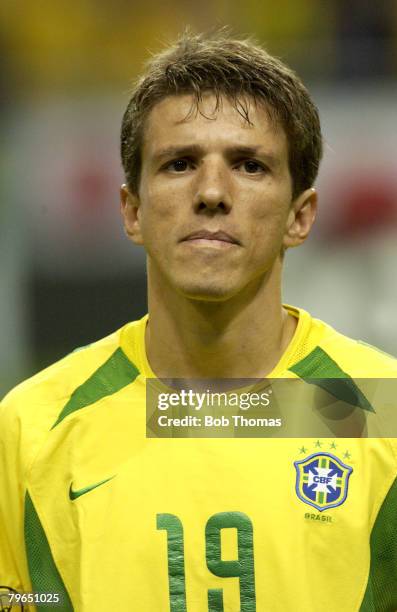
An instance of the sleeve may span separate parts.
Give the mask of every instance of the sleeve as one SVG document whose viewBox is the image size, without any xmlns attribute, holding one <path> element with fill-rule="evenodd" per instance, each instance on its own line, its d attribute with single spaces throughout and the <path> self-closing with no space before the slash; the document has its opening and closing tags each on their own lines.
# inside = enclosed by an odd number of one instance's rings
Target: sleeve
<svg viewBox="0 0 397 612">
<path fill-rule="evenodd" d="M 20 421 L 15 404 L 6 398 L 0 405 L 0 585 L 20 591 L 30 591 L 31 589 L 25 552 L 23 523 L 24 519 L 24 486 L 23 479 L 21 438 L 20 431 Z"/>
</svg>

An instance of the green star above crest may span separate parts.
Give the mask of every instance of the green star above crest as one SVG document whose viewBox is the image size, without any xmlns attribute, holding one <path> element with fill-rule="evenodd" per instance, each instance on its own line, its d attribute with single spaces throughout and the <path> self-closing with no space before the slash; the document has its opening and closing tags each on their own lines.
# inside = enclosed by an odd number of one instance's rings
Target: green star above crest
<svg viewBox="0 0 397 612">
<path fill-rule="evenodd" d="M 336 443 L 335 442 L 334 440 L 330 445 L 330 449 L 336 449 L 337 447 Z"/>
<path fill-rule="evenodd" d="M 345 459 L 349 459 L 351 458 L 351 454 L 347 451 L 346 451 L 343 456 Z"/>
<path fill-rule="evenodd" d="M 306 453 L 308 449 L 306 449 L 303 445 L 299 450 L 300 454 L 302 454 Z"/>
<path fill-rule="evenodd" d="M 315 447 L 317 448 L 321 448 L 322 446 L 322 441 L 321 443 L 318 439 L 316 443 L 315 442 Z"/>
</svg>

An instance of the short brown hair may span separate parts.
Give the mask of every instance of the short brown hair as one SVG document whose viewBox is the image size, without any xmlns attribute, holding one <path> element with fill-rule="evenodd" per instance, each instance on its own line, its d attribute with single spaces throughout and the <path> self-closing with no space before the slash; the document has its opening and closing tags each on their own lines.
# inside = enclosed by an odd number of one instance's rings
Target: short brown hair
<svg viewBox="0 0 397 612">
<path fill-rule="evenodd" d="M 225 28 L 213 33 L 196 35 L 186 31 L 174 44 L 148 61 L 144 74 L 138 79 L 123 117 L 121 133 L 121 156 L 128 186 L 134 193 L 138 193 L 141 165 L 141 148 L 145 121 L 153 106 L 168 96 L 190 93 L 194 95 L 198 111 L 203 92 L 210 91 L 215 94 L 218 108 L 220 97 L 225 96 L 230 99 L 238 112 L 249 122 L 247 96 L 263 104 L 272 119 L 280 123 L 287 136 L 289 148 L 289 166 L 292 179 L 294 197 L 312 185 L 317 175 L 322 152 L 322 139 L 318 111 L 303 83 L 295 73 L 279 60 L 270 55 L 260 46 L 248 39 L 242 40 L 233 39 Z"/>
</svg>

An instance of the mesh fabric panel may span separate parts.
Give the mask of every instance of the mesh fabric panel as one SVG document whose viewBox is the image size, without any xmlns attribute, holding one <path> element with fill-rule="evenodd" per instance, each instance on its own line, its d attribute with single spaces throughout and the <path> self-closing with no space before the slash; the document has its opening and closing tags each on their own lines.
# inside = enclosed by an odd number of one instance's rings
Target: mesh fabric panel
<svg viewBox="0 0 397 612">
<path fill-rule="evenodd" d="M 48 612 L 51 608 L 61 612 L 73 612 L 73 607 L 70 599 L 54 561 L 48 542 L 47 538 L 28 492 L 25 497 L 25 542 L 29 571 L 32 587 L 34 592 L 43 593 L 55 593 L 59 594 L 60 600 L 60 604 L 56 604 L 53 608 L 49 605 L 43 606 L 37 605 L 36 607 L 39 612 Z"/>
<path fill-rule="evenodd" d="M 370 542 L 371 556 L 370 568 L 366 591 L 359 612 L 396 612 L 397 608 L 397 478 L 390 489 L 382 505 L 372 530 Z"/>
<path fill-rule="evenodd" d="M 314 384 L 320 387 L 336 398 L 357 407 L 373 412 L 373 408 L 351 377 L 341 369 L 339 365 L 320 347 L 317 347 L 303 359 L 288 369 L 293 372 L 310 384 Z"/>
<path fill-rule="evenodd" d="M 118 348 L 103 365 L 98 368 L 83 384 L 77 387 L 64 407 L 53 427 L 57 426 L 60 422 L 70 414 L 94 403 L 104 397 L 115 393 L 127 385 L 134 381 L 139 374 L 139 371 L 134 364 L 130 361 L 121 348 Z"/>
</svg>

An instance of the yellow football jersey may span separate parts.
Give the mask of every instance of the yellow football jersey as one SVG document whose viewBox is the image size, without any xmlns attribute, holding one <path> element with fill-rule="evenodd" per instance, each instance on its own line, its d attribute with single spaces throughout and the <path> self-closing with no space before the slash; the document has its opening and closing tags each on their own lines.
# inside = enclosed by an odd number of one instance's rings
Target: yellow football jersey
<svg viewBox="0 0 397 612">
<path fill-rule="evenodd" d="M 45 594 L 58 594 L 62 603 L 53 609 L 80 612 L 124 611 L 149 612 L 393 612 L 397 611 L 397 443 L 393 438 L 282 438 L 278 439 L 212 438 L 149 438 L 146 433 L 145 380 L 154 376 L 145 353 L 144 336 L 147 316 L 102 340 L 73 353 L 17 387 L 3 401 L 0 412 L 0 586 L 44 596 L 37 604 L 37 611 L 52 609 L 44 603 Z M 314 377 L 397 378 L 397 360 L 344 336 L 302 310 L 287 307 L 299 321 L 293 339 L 270 377 Z"/>
</svg>

